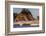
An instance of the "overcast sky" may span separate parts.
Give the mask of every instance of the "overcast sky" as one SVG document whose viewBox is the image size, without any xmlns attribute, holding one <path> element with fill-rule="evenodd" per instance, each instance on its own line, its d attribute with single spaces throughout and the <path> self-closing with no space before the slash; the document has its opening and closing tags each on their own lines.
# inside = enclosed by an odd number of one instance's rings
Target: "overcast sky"
<svg viewBox="0 0 46 36">
<path fill-rule="evenodd" d="M 38 18 L 36 17 L 39 16 L 39 9 L 29 8 L 25 8 L 27 9 L 31 12 L 34 18 Z M 13 13 L 20 13 L 21 12 L 23 8 L 13 8 Z"/>
</svg>

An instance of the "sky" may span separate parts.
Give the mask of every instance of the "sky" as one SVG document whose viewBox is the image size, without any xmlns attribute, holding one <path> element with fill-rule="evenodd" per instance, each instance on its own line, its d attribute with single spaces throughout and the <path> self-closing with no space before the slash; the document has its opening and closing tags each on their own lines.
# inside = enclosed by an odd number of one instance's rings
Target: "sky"
<svg viewBox="0 0 46 36">
<path fill-rule="evenodd" d="M 31 8 L 25 8 L 28 9 L 30 11 L 34 18 L 38 18 L 36 17 L 39 16 L 39 9 Z M 21 12 L 23 8 L 13 8 L 13 13 L 20 13 Z"/>
</svg>

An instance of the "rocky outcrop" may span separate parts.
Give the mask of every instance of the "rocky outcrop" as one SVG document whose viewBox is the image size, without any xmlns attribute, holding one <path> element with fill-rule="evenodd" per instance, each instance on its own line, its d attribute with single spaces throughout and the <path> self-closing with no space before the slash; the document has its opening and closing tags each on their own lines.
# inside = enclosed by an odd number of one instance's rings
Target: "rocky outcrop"
<svg viewBox="0 0 46 36">
<path fill-rule="evenodd" d="M 34 20 L 34 19 L 30 11 L 29 10 L 24 8 L 21 12 L 22 13 L 20 13 L 15 16 L 14 15 L 14 20 L 19 21 L 30 21 Z"/>
</svg>

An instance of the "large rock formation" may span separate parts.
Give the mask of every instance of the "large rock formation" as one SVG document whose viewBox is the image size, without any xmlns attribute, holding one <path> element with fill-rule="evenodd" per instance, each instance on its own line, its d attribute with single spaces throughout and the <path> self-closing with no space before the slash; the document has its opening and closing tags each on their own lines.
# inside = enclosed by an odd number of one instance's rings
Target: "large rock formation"
<svg viewBox="0 0 46 36">
<path fill-rule="evenodd" d="M 34 20 L 34 19 L 30 11 L 29 10 L 24 8 L 21 12 L 22 13 L 20 13 L 15 16 L 14 15 L 14 20 L 19 21 L 30 21 Z"/>
</svg>

